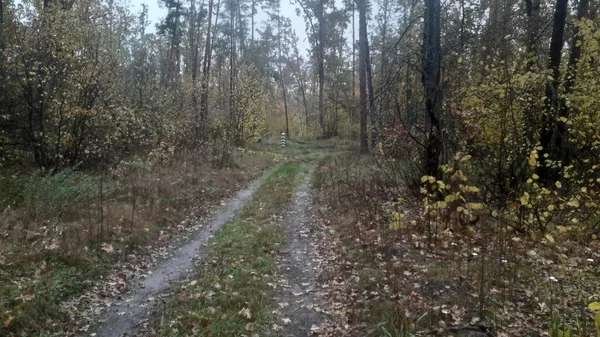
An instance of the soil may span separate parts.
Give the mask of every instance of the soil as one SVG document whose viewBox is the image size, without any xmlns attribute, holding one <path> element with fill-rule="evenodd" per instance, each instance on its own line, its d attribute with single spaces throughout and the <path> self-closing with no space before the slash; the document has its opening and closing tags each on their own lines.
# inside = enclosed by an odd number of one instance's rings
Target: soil
<svg viewBox="0 0 600 337">
<path fill-rule="evenodd" d="M 273 296 L 274 305 L 282 320 L 274 325 L 274 335 L 288 337 L 298 337 L 318 335 L 327 319 L 327 315 L 323 312 L 321 304 L 317 295 L 319 288 L 317 279 L 319 268 L 319 259 L 315 258 L 312 242 L 313 225 L 311 208 L 312 202 L 311 183 L 315 167 L 311 166 L 304 175 L 300 177 L 301 181 L 296 191 L 288 211 L 284 217 L 282 225 L 286 235 L 286 244 L 283 248 L 278 259 L 279 281 Z"/>
</svg>

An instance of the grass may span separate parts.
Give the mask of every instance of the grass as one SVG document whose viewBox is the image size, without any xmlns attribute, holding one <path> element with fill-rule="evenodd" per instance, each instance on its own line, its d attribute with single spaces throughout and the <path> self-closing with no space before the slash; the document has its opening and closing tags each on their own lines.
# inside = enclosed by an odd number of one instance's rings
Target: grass
<svg viewBox="0 0 600 337">
<path fill-rule="evenodd" d="M 203 158 L 191 155 L 183 156 L 170 164 L 159 164 L 138 160 L 123 163 L 113 170 L 100 173 L 68 169 L 54 173 L 3 171 L 0 180 L 0 205 L 2 209 L 0 216 L 0 336 L 47 336 L 69 329 L 70 318 L 61 308 L 61 302 L 83 293 L 100 276 L 118 268 L 123 262 L 132 263 L 142 259 L 156 246 L 167 245 L 172 237 L 186 232 L 188 228 L 180 224 L 188 215 L 203 216 L 221 200 L 260 175 L 264 169 L 272 165 L 274 156 L 268 153 L 237 154 L 235 167 L 218 169 L 207 164 Z M 115 248 L 112 252 L 101 250 L 104 244 Z"/>
<path fill-rule="evenodd" d="M 296 182 L 296 177 L 302 165 L 296 162 L 282 166 L 270 176 L 238 217 L 224 226 L 211 243 L 203 261 L 200 277 L 181 289 L 167 309 L 167 321 L 161 329 L 161 336 L 183 336 L 196 335 L 209 337 L 224 336 L 238 336 L 245 333 L 252 335 L 261 333 L 270 320 L 268 290 L 275 267 L 274 255 L 285 238 L 277 220 L 291 198 Z"/>
</svg>

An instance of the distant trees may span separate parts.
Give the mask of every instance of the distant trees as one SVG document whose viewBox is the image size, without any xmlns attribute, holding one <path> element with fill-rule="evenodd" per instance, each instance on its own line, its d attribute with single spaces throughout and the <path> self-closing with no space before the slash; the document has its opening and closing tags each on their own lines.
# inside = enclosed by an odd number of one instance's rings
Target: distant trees
<svg viewBox="0 0 600 337">
<path fill-rule="evenodd" d="M 278 1 L 238 0 L 160 0 L 167 13 L 152 33 L 148 28 L 147 9 L 132 14 L 120 1 L 85 0 L 80 2 L 46 1 L 39 4 L 27 1 L 21 6 L 2 0 L 0 4 L 0 80 L 0 144 L 4 163 L 34 164 L 47 168 L 85 161 L 91 165 L 108 165 L 133 154 L 145 155 L 155 151 L 208 150 L 212 153 L 228 151 L 234 146 L 243 146 L 267 134 L 289 133 L 297 137 L 349 137 L 359 139 L 362 149 L 411 160 L 419 174 L 440 176 L 439 167 L 459 151 L 487 157 L 479 169 L 493 173 L 488 186 L 498 192 L 524 187 L 533 170 L 545 186 L 562 177 L 565 170 L 591 169 L 599 157 L 597 140 L 600 105 L 598 98 L 598 29 L 597 6 L 587 0 L 570 3 L 565 0 L 490 1 L 458 0 L 445 2 L 426 0 L 422 8 L 416 0 L 366 0 L 346 1 L 341 8 L 335 2 L 297 0 L 297 15 L 304 17 L 309 48 L 305 53 L 298 46 L 298 38 Z M 257 23 L 258 11 L 267 12 L 267 19 Z M 358 47 L 347 34 L 358 35 Z M 355 14 L 359 24 L 355 33 Z"/>
<path fill-rule="evenodd" d="M 130 155 L 146 155 L 158 152 L 174 153 L 184 149 L 227 151 L 234 145 L 243 146 L 262 137 L 268 132 L 277 135 L 283 130 L 264 127 L 267 112 L 275 119 L 310 115 L 306 69 L 301 58 L 292 58 L 284 49 L 296 50 L 295 41 L 281 38 L 288 27 L 283 16 L 277 19 L 279 45 L 277 58 L 273 58 L 275 49 L 254 48 L 262 43 L 254 35 L 254 18 L 259 2 L 199 0 L 160 0 L 166 15 L 157 25 L 155 34 L 149 32 L 146 6 L 135 15 L 120 1 L 85 0 L 78 2 L 47 1 L 39 5 L 26 1 L 21 7 L 2 1 L 0 27 L 0 154 L 5 165 L 31 164 L 48 169 L 57 166 L 68 166 L 82 161 L 90 165 L 109 165 Z M 272 90 L 283 93 L 271 105 L 264 104 Z M 253 32 L 248 32 L 247 22 L 252 22 Z M 286 83 L 292 78 L 297 79 L 291 87 Z M 281 74 L 273 78 L 273 69 Z M 251 37 L 250 48 L 246 40 Z"/>
</svg>

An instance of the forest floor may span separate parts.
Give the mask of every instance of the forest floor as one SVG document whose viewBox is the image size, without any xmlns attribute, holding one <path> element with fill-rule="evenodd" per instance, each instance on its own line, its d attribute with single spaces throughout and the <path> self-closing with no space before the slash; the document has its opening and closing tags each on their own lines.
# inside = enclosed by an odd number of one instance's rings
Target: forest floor
<svg viewBox="0 0 600 337">
<path fill-rule="evenodd" d="M 259 144 L 254 151 L 279 157 L 278 161 L 262 161 L 262 168 L 232 198 L 214 198 L 211 203 L 220 206 L 199 216 L 189 211 L 178 223 L 185 224 L 185 230 L 157 237 L 161 241 L 142 258 L 131 259 L 104 273 L 76 295 L 60 300 L 60 309 L 68 318 L 54 318 L 45 330 L 32 328 L 19 336 L 201 336 L 294 337 L 315 336 L 380 337 L 439 336 L 479 337 L 494 336 L 565 336 L 566 331 L 578 331 L 578 336 L 593 336 L 596 332 L 586 303 L 598 300 L 600 247 L 597 241 L 584 240 L 571 229 L 544 235 L 498 232 L 483 224 L 462 231 L 440 225 L 432 242 L 424 229 L 418 198 L 401 202 L 405 216 L 402 226 L 390 226 L 384 215 L 390 195 L 381 191 L 381 170 L 370 155 L 359 155 L 346 142 L 292 142 L 283 150 L 275 144 Z M 44 296 L 39 284 L 31 296 L 27 287 L 19 288 L 20 303 L 31 304 Z M 13 323 L 5 313 L 2 323 L 6 329 Z M 63 266 L 46 262 L 51 267 Z"/>
</svg>

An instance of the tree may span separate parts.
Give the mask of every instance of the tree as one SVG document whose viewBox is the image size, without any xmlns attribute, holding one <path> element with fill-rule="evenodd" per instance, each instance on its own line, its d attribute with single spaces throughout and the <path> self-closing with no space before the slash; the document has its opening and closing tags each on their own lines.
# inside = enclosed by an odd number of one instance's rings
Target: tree
<svg viewBox="0 0 600 337">
<path fill-rule="evenodd" d="M 285 82 L 285 78 L 282 67 L 283 62 L 282 55 L 282 43 L 283 35 L 282 18 L 280 12 L 280 3 L 277 3 L 276 8 L 277 12 L 276 17 L 277 17 L 278 33 L 278 65 L 281 87 L 284 105 L 284 109 L 286 128 L 286 136 L 290 138 L 289 125 L 288 106 L 286 89 Z"/>
<path fill-rule="evenodd" d="M 557 115 L 560 108 L 559 102 L 560 68 L 567 11 L 568 0 L 557 0 L 554 15 L 552 34 L 550 45 L 550 51 L 548 61 L 548 69 L 550 72 L 550 78 L 546 81 L 545 100 L 545 110 L 542 116 L 542 123 L 540 133 L 540 141 L 542 158 L 545 158 L 539 168 L 539 175 L 542 181 L 547 183 L 557 178 L 557 171 L 561 165 L 560 161 L 562 149 L 557 147 L 555 141 L 555 137 L 559 137 L 558 130 L 558 125 L 559 121 Z"/>
<path fill-rule="evenodd" d="M 426 131 L 425 151 L 423 165 L 423 170 L 426 175 L 439 177 L 439 165 L 442 148 L 441 135 L 441 123 L 442 93 L 440 85 L 441 75 L 440 65 L 441 63 L 440 40 L 440 0 L 425 0 L 425 11 L 422 56 L 422 82 L 425 93 Z"/>
<path fill-rule="evenodd" d="M 204 52 L 202 70 L 203 68 L 203 74 L 201 86 L 200 111 L 200 122 L 199 129 L 200 137 L 205 137 L 204 133 L 205 133 L 208 114 L 208 86 L 210 75 L 210 71 L 212 55 L 212 46 L 213 42 L 212 33 L 212 22 L 213 4 L 213 0 L 209 0 L 208 7 L 208 14 L 205 47 Z M 217 7 L 219 7 L 220 1 Z"/>
<path fill-rule="evenodd" d="M 366 89 L 367 85 L 366 77 L 368 45 L 367 38 L 366 6 L 366 0 L 358 0 L 359 22 L 359 89 L 360 111 L 360 145 L 362 151 L 368 151 L 367 126 L 367 119 L 368 115 L 367 104 L 367 91 Z"/>
</svg>

